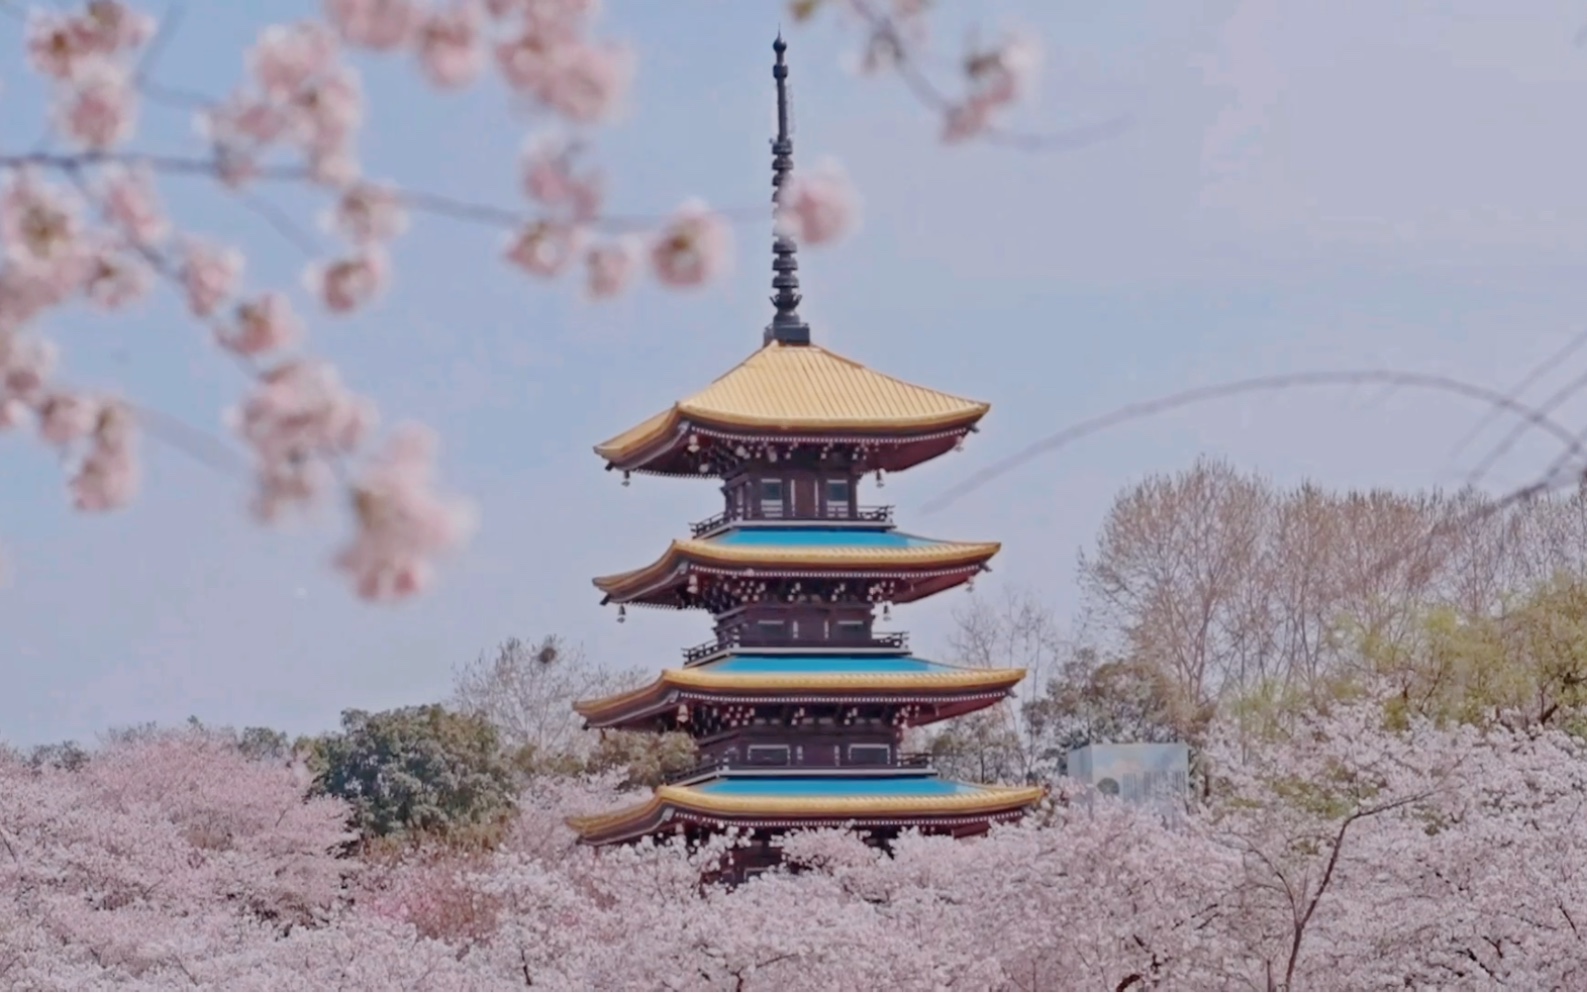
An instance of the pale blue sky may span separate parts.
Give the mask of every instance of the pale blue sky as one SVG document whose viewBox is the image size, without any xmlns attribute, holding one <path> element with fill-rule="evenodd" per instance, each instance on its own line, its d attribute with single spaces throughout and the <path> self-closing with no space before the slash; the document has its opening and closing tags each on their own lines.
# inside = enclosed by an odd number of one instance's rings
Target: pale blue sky
<svg viewBox="0 0 1587 993">
<path fill-rule="evenodd" d="M 1074 563 L 1119 487 L 1212 451 L 1286 481 L 1406 487 L 1457 483 L 1464 465 L 1449 448 L 1482 413 L 1464 402 L 1408 392 L 1325 390 L 1229 401 L 1113 431 L 1033 464 L 928 517 L 917 507 L 969 473 L 1068 423 L 1156 393 L 1264 372 L 1393 365 L 1505 385 L 1587 325 L 1586 52 L 1572 45 L 1583 14 L 1578 3 L 1039 0 L 944 3 L 943 42 L 955 45 L 963 17 L 1034 28 L 1051 53 L 1039 98 L 1019 123 L 1046 130 L 1129 112 L 1136 127 L 1106 144 L 1055 156 L 937 145 L 935 123 L 890 81 L 853 79 L 844 67 L 853 46 L 827 27 L 790 30 L 799 159 L 839 156 L 866 196 L 863 229 L 839 248 L 803 254 L 805 313 L 819 342 L 894 375 L 992 402 L 994 410 L 965 452 L 892 479 L 881 495 L 914 533 L 1005 542 L 990 583 L 1035 588 L 1063 615 L 1075 605 Z M 497 232 L 424 218 L 397 245 L 398 286 L 356 321 L 317 321 L 314 340 L 393 421 L 417 417 L 442 432 L 445 480 L 480 504 L 483 530 L 428 598 L 395 608 L 358 603 L 325 563 L 343 531 L 336 517 L 280 534 L 250 524 L 239 483 L 151 443 L 145 496 L 132 510 L 100 519 L 70 512 L 55 461 L 31 441 L 0 438 L 0 538 L 10 575 L 0 594 L 0 738 L 22 743 L 91 736 L 110 725 L 186 718 L 310 731 L 330 726 L 344 707 L 381 708 L 442 698 L 454 666 L 508 636 L 561 632 L 612 664 L 659 668 L 709 633 L 705 617 L 638 611 L 619 627 L 588 578 L 642 564 L 718 500 L 710 485 L 641 478 L 624 490 L 589 447 L 709 381 L 757 347 L 767 317 L 769 223 L 741 227 L 732 277 L 697 296 L 643 290 L 609 306 L 585 306 L 570 287 L 532 283 L 497 264 Z M 611 0 L 604 25 L 638 47 L 640 72 L 627 119 L 598 138 L 619 214 L 661 214 L 689 194 L 737 208 L 766 202 L 771 118 L 770 40 L 785 17 L 779 0 Z M 472 199 L 513 202 L 516 153 L 525 131 L 493 84 L 456 97 L 428 93 L 405 65 L 368 67 L 375 117 L 362 145 L 373 175 Z M 114 324 L 71 314 L 52 322 L 74 382 L 120 385 L 138 399 L 213 430 L 243 384 L 166 299 Z M 194 2 L 157 75 L 166 83 L 221 92 L 240 72 L 239 53 L 263 21 L 310 8 L 306 1 Z M 187 227 L 254 246 L 251 275 L 295 290 L 304 257 L 248 212 L 191 180 L 171 200 Z M 16 22 L 0 18 L 0 148 L 28 147 L 40 133 L 37 90 L 19 69 Z M 959 592 L 898 611 L 925 654 L 942 651 Z M 184 114 L 156 113 L 139 147 L 171 151 L 191 146 Z M 1541 442 L 1517 452 L 1499 483 L 1512 482 L 1550 455 Z M 304 218 L 317 203 L 285 189 L 275 199 Z"/>
</svg>

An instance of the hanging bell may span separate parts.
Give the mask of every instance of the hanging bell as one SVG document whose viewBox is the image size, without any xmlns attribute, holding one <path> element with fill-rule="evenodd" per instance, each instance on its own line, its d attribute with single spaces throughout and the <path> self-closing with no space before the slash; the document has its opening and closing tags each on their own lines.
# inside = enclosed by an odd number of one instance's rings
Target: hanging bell
<svg viewBox="0 0 1587 993">
<path fill-rule="evenodd" d="M 882 617 L 884 621 L 890 620 L 890 604 L 884 602 L 883 607 Z"/>
<path fill-rule="evenodd" d="M 620 623 L 625 623 L 626 619 L 626 606 L 620 606 L 618 611 L 617 622 Z"/>
<path fill-rule="evenodd" d="M 876 487 L 881 488 L 885 487 L 884 471 L 878 468 L 875 473 Z"/>
<path fill-rule="evenodd" d="M 625 470 L 622 477 L 622 486 L 627 487 L 631 485 L 631 471 Z"/>
</svg>

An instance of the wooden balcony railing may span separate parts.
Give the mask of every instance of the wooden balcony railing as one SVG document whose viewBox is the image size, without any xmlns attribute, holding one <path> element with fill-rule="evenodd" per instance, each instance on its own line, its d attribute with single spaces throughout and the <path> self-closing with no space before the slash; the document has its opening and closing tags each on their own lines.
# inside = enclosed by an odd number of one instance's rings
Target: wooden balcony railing
<svg viewBox="0 0 1587 993">
<path fill-rule="evenodd" d="M 835 765 L 764 765 L 713 759 L 703 761 L 688 769 L 670 774 L 665 779 L 666 783 L 673 784 L 717 774 L 734 772 L 749 775 L 770 772 L 818 775 L 845 771 L 884 772 L 890 770 L 920 771 L 932 769 L 931 754 L 916 752 L 900 752 L 894 762 L 878 763 L 846 763 Z"/>
<path fill-rule="evenodd" d="M 803 639 L 758 637 L 752 633 L 714 639 L 683 650 L 685 664 L 692 663 L 723 651 L 739 648 L 746 649 L 771 648 L 821 650 L 826 649 L 849 650 L 883 650 L 906 651 L 908 647 L 908 632 L 876 632 L 867 638 L 835 637 L 824 639 Z"/>
<path fill-rule="evenodd" d="M 691 524 L 692 535 L 698 537 L 739 521 L 785 521 L 884 524 L 892 524 L 894 507 L 890 505 L 860 506 L 851 511 L 848 507 L 826 507 L 819 515 L 787 514 L 779 507 L 752 505 L 748 507 L 735 507 L 726 509 L 708 518 Z"/>
</svg>

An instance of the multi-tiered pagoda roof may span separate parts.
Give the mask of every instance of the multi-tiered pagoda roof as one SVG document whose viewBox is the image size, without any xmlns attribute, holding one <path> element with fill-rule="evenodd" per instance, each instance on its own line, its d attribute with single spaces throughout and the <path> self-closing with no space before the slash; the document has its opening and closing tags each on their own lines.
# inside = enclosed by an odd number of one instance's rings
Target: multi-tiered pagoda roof
<svg viewBox="0 0 1587 993">
<path fill-rule="evenodd" d="M 612 469 L 675 475 L 726 475 L 766 444 L 869 445 L 872 468 L 897 472 L 941 455 L 955 446 L 989 410 L 989 405 L 914 385 L 877 372 L 814 344 L 786 344 L 773 337 L 758 351 L 703 390 L 595 448 Z M 713 441 L 711 454 L 700 455 L 705 439 Z"/>
<path fill-rule="evenodd" d="M 645 687 L 575 705 L 591 728 L 690 733 L 697 741 L 702 763 L 632 807 L 571 822 L 585 842 L 601 845 L 679 831 L 694 837 L 733 827 L 749 834 L 751 857 L 738 871 L 775 861 L 777 833 L 796 828 L 847 826 L 881 839 L 903 828 L 971 835 L 1020 815 L 1043 796 L 1042 788 L 964 784 L 939 777 L 928 757 L 902 751 L 904 731 L 1000 703 L 1025 676 L 1024 670 L 956 667 L 914 656 L 903 633 L 875 630 L 876 613 L 972 582 L 1001 548 L 997 542 L 937 540 L 896 530 L 891 507 L 861 505 L 858 488 L 866 477 L 910 468 L 959 446 L 990 406 L 895 379 L 811 343 L 808 326 L 799 318 L 796 245 L 782 233 L 774 240 L 774 316 L 761 349 L 706 388 L 595 448 L 612 470 L 720 480 L 725 509 L 671 542 L 651 564 L 593 580 L 609 605 L 707 610 L 715 619 L 715 635 Z M 779 132 L 773 144 L 775 200 L 792 168 L 782 43 L 776 42 Z"/>
</svg>

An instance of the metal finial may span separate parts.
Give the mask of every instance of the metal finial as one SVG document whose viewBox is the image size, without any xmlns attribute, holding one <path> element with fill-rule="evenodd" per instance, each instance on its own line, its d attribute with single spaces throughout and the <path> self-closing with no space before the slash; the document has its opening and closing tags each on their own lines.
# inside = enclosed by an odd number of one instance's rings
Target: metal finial
<svg viewBox="0 0 1587 993">
<path fill-rule="evenodd" d="M 775 292 L 771 298 L 775 311 L 772 323 L 765 329 L 764 341 L 767 345 L 774 341 L 791 345 L 810 344 L 810 329 L 799 317 L 797 309 L 801 299 L 797 273 L 796 244 L 792 237 L 780 232 L 774 232 L 773 255 L 773 287 Z M 773 208 L 780 204 L 781 193 L 793 168 L 791 129 L 787 82 L 788 69 L 783 58 L 787 48 L 780 31 L 773 45 L 776 60 L 773 68 L 777 97 L 777 136 L 772 140 L 773 166 Z"/>
</svg>

